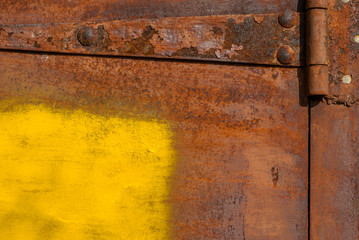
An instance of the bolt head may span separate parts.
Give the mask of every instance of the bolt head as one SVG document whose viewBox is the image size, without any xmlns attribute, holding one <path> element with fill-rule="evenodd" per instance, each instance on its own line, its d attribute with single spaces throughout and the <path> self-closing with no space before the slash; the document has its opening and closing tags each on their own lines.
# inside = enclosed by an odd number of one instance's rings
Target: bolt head
<svg viewBox="0 0 359 240">
<path fill-rule="evenodd" d="M 291 10 L 287 9 L 279 15 L 278 21 L 281 26 L 285 28 L 291 28 L 297 24 L 298 20 L 296 14 Z"/>
<path fill-rule="evenodd" d="M 354 41 L 355 43 L 359 43 L 359 35 L 355 35 L 357 36 L 354 36 Z"/>
<path fill-rule="evenodd" d="M 352 79 L 351 75 L 344 75 L 342 78 L 342 82 L 345 84 L 350 84 L 352 80 Z"/>
<path fill-rule="evenodd" d="M 286 46 L 282 46 L 278 49 L 277 54 L 278 61 L 283 64 L 288 64 L 292 63 L 295 59 L 295 54 L 294 50 L 290 47 L 285 45 Z"/>
<path fill-rule="evenodd" d="M 82 27 L 78 32 L 77 37 L 78 41 L 84 46 L 90 46 L 95 44 L 96 42 L 96 33 L 94 29 L 90 27 Z"/>
</svg>

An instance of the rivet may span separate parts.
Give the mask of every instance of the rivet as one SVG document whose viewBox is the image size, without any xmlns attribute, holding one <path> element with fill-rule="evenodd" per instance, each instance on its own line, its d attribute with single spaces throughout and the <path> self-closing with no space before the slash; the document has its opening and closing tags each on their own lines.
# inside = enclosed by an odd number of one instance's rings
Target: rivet
<svg viewBox="0 0 359 240">
<path fill-rule="evenodd" d="M 290 28 L 296 25 L 297 23 L 297 18 L 295 14 L 292 10 L 287 9 L 279 15 L 278 21 L 281 26 L 285 28 Z"/>
<path fill-rule="evenodd" d="M 295 58 L 295 53 L 293 49 L 291 47 L 287 46 L 282 46 L 278 49 L 277 53 L 277 57 L 279 62 L 283 64 L 289 64 L 293 62 Z"/>
<path fill-rule="evenodd" d="M 351 1 L 349 0 L 342 0 L 343 3 L 349 3 Z"/>
<path fill-rule="evenodd" d="M 355 35 L 357 36 L 354 36 L 354 41 L 357 43 L 359 43 L 359 35 Z"/>
<path fill-rule="evenodd" d="M 346 84 L 350 84 L 352 80 L 352 79 L 351 75 L 344 75 L 342 78 L 342 82 Z"/>
<path fill-rule="evenodd" d="M 95 44 L 96 42 L 96 33 L 94 29 L 90 27 L 82 27 L 78 32 L 77 37 L 78 41 L 84 46 L 90 46 Z"/>
</svg>

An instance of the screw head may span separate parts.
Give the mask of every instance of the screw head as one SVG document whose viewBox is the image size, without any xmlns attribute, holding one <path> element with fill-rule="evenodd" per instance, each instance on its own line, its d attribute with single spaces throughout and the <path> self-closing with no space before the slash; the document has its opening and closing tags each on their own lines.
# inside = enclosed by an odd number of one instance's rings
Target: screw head
<svg viewBox="0 0 359 240">
<path fill-rule="evenodd" d="M 280 47 L 277 52 L 277 58 L 280 63 L 284 64 L 288 64 L 292 63 L 295 59 L 295 54 L 294 50 L 290 47 L 286 45 Z"/>
<path fill-rule="evenodd" d="M 359 43 L 359 35 L 355 35 L 357 36 L 354 36 L 354 41 L 355 43 Z"/>
<path fill-rule="evenodd" d="M 344 75 L 342 78 L 342 82 L 346 84 L 350 84 L 352 80 L 352 79 L 351 75 Z"/>
<path fill-rule="evenodd" d="M 96 33 L 94 29 L 86 26 L 87 27 L 83 27 L 78 31 L 77 36 L 78 41 L 84 46 L 90 46 L 95 44 L 96 42 Z"/>
<path fill-rule="evenodd" d="M 287 9 L 279 15 L 278 21 L 281 26 L 285 28 L 291 28 L 296 25 L 298 20 L 296 15 L 295 14 L 292 10 Z"/>
</svg>

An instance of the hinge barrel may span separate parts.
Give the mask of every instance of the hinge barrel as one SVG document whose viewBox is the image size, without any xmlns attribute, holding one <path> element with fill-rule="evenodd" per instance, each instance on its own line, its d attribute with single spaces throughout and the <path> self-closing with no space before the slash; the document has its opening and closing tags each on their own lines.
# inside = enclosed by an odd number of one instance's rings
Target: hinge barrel
<svg viewBox="0 0 359 240">
<path fill-rule="evenodd" d="M 307 33 L 306 38 L 306 52 L 307 50 L 306 59 L 307 71 L 308 93 L 309 96 L 320 95 L 329 95 L 328 68 L 328 37 L 327 16 L 327 12 L 328 2 L 325 0 L 310 0 L 307 1 L 306 24 Z"/>
</svg>

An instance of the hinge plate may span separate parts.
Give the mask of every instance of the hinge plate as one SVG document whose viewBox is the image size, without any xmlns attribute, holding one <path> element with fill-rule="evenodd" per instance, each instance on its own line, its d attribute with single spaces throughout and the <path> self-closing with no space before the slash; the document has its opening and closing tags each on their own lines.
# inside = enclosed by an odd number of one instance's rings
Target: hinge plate
<svg viewBox="0 0 359 240">
<path fill-rule="evenodd" d="M 304 65 L 302 54 L 304 40 L 301 33 L 300 13 L 293 13 L 293 26 L 283 27 L 278 20 L 280 14 L 265 14 L 231 15 L 184 17 L 178 17 L 154 19 L 126 20 L 121 20 L 91 23 L 68 23 L 0 25 L 0 49 L 5 49 L 64 53 L 121 56 L 129 56 L 213 61 L 246 63 L 252 64 L 300 66 Z M 282 54 L 283 61 L 278 60 L 278 54 Z"/>
</svg>

